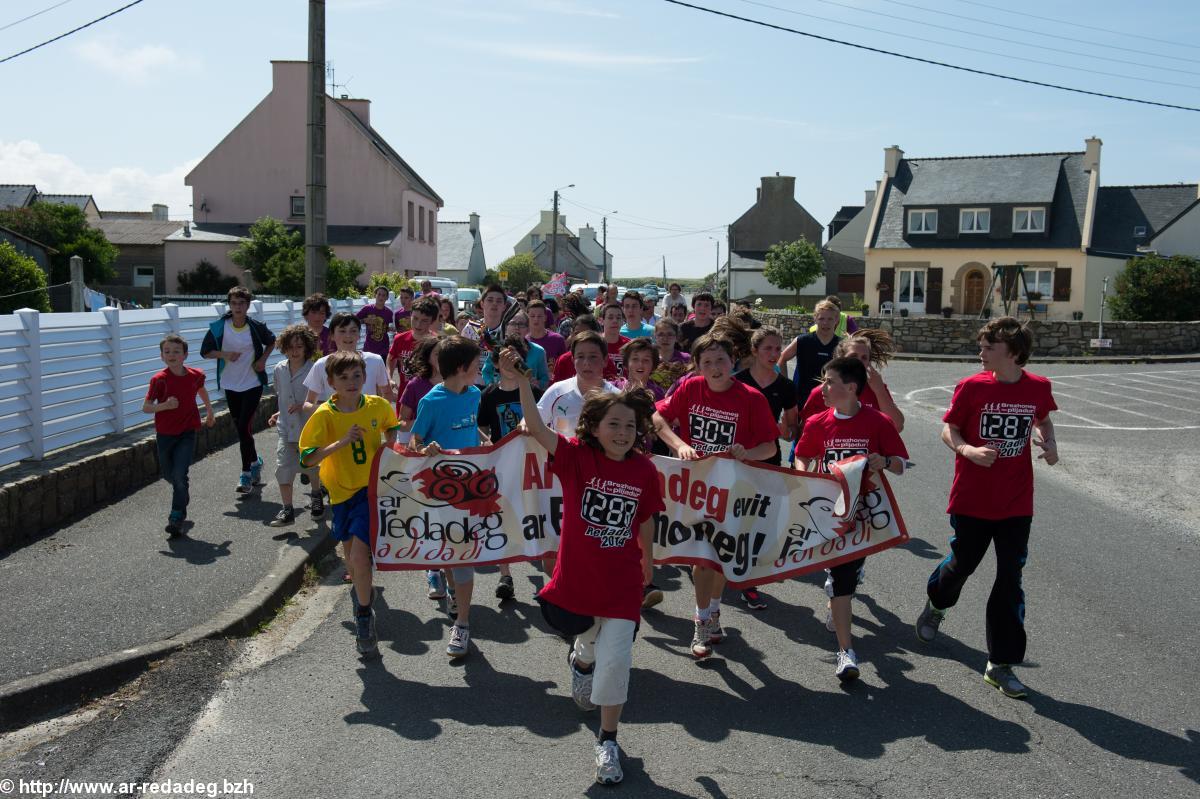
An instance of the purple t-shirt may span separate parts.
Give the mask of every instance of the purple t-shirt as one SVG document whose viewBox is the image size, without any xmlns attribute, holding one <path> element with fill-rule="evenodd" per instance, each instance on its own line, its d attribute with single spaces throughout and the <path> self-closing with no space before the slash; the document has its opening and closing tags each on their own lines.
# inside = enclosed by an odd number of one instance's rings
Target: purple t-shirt
<svg viewBox="0 0 1200 799">
<path fill-rule="evenodd" d="M 531 336 L 527 336 L 527 340 L 539 345 L 545 350 L 549 365 L 553 365 L 561 355 L 567 351 L 565 339 L 559 334 L 548 329 L 546 333 L 542 338 L 535 338 Z"/>
<path fill-rule="evenodd" d="M 387 308 L 379 308 L 372 304 L 361 309 L 355 314 L 362 323 L 365 331 L 364 351 L 376 354 L 386 359 L 391 342 L 391 336 L 389 329 L 393 322 L 393 312 Z"/>
<path fill-rule="evenodd" d="M 411 409 L 415 416 L 420 400 L 433 388 L 433 384 L 426 378 L 419 376 L 413 376 L 406 385 L 400 399 L 400 405 Z"/>
</svg>

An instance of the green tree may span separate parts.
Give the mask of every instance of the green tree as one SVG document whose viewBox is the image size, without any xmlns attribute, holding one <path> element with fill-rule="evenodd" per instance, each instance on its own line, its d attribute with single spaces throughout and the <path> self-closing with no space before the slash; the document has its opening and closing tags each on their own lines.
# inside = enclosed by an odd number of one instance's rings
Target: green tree
<svg viewBox="0 0 1200 799">
<path fill-rule="evenodd" d="M 769 282 L 778 288 L 794 290 L 797 303 L 802 289 L 824 274 L 824 264 L 818 246 L 802 238 L 791 242 L 783 242 L 773 245 L 768 249 L 763 275 Z"/>
<path fill-rule="evenodd" d="M 499 275 L 496 269 L 485 269 L 484 279 L 480 285 L 480 288 L 490 285 L 500 283 Z"/>
<path fill-rule="evenodd" d="M 239 243 L 230 253 L 230 259 L 239 266 L 250 271 L 256 283 L 267 293 L 289 296 L 303 296 L 305 291 L 305 255 L 303 234 L 297 230 L 289 230 L 281 221 L 268 216 L 259 219 L 251 226 L 248 237 Z M 366 267 L 358 261 L 337 258 L 331 248 L 326 247 L 325 251 L 328 267 L 326 275 L 326 295 L 335 298 L 357 296 L 362 292 L 356 281 Z"/>
<path fill-rule="evenodd" d="M 522 291 L 535 282 L 543 283 L 549 280 L 549 274 L 538 267 L 537 263 L 531 253 L 522 253 L 509 257 L 497 266 L 497 273 L 507 271 L 508 275 L 507 280 L 503 281 L 504 285 L 516 291 Z"/>
<path fill-rule="evenodd" d="M 178 277 L 179 290 L 182 294 L 215 295 L 225 294 L 228 290 L 240 283 L 236 277 L 223 274 L 209 260 L 201 259 L 193 270 L 181 271 Z"/>
<path fill-rule="evenodd" d="M 6 241 L 0 241 L 0 284 L 5 295 L 13 295 L 0 300 L 0 313 L 9 314 L 21 308 L 30 308 L 45 312 L 50 312 L 46 275 L 34 259 L 17 251 L 13 245 Z"/>
<path fill-rule="evenodd" d="M 116 276 L 112 265 L 120 251 L 105 238 L 102 232 L 89 226 L 82 210 L 74 206 L 43 202 L 37 202 L 30 206 L 0 211 L 0 225 L 57 250 L 51 257 L 51 281 L 56 284 L 70 281 L 70 257 L 78 254 L 83 260 L 85 281 L 92 284 L 105 282 Z"/>
<path fill-rule="evenodd" d="M 1107 298 L 1109 308 L 1117 319 L 1133 321 L 1188 321 L 1200 319 L 1200 259 L 1182 255 L 1171 256 L 1147 255 L 1129 259 L 1122 272 L 1117 275 L 1113 294 Z"/>
<path fill-rule="evenodd" d="M 728 274 L 727 270 L 722 269 L 721 271 L 708 274 L 702 279 L 695 282 L 695 285 L 688 286 L 681 280 L 677 280 L 673 279 L 667 282 L 668 285 L 673 282 L 679 282 L 685 290 L 701 291 L 700 290 L 708 291 L 713 294 L 715 298 L 722 299 L 725 295 L 727 287 Z"/>
<path fill-rule="evenodd" d="M 387 287 L 392 293 L 398 293 L 401 288 L 408 287 L 415 292 L 420 289 L 417 281 L 411 279 L 398 272 L 384 272 L 380 273 L 373 273 L 370 277 L 366 291 L 367 296 L 373 296 L 375 289 L 381 286 Z"/>
<path fill-rule="evenodd" d="M 336 258 L 331 249 L 327 248 L 326 253 L 328 264 L 326 276 L 326 294 L 331 297 L 338 298 L 348 298 L 362 295 L 362 289 L 358 282 L 359 277 L 365 269 L 365 265 L 356 260 Z M 303 290 L 303 280 L 301 280 L 301 293 Z"/>
</svg>

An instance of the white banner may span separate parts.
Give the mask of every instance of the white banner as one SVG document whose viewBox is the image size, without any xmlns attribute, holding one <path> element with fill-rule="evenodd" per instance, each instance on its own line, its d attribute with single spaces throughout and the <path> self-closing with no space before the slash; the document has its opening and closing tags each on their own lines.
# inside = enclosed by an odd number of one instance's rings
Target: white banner
<svg viewBox="0 0 1200 799">
<path fill-rule="evenodd" d="M 868 475 L 862 455 L 835 464 L 831 475 L 800 472 L 754 463 L 740 463 L 725 455 L 690 462 L 654 456 L 667 510 L 655 516 L 655 563 L 706 564 L 723 570 L 734 589 L 770 582 L 820 569 L 901 544 L 909 538 L 891 490 L 883 475 Z M 381 570 L 423 569 L 529 561 L 557 550 L 563 510 L 561 491 L 549 467 L 548 453 L 532 437 L 515 431 L 496 445 L 425 458 L 384 446 L 376 455 L 371 486 L 373 514 L 371 532 L 375 566 Z"/>
</svg>

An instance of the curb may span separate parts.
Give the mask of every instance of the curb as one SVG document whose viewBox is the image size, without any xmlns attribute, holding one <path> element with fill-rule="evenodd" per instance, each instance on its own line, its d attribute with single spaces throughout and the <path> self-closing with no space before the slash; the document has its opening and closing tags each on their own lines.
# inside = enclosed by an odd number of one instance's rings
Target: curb
<svg viewBox="0 0 1200 799">
<path fill-rule="evenodd" d="M 281 553 L 271 571 L 238 601 L 209 620 L 171 637 L 58 668 L 0 686 L 0 732 L 17 729 L 37 719 L 57 715 L 88 700 L 110 692 L 148 670 L 151 665 L 176 651 L 208 638 L 244 637 L 253 633 L 259 624 L 273 616 L 286 599 L 295 593 L 301 584 L 306 565 L 317 562 L 334 549 L 335 543 L 327 531 L 309 552 L 304 547 L 290 547 Z"/>
<path fill-rule="evenodd" d="M 1148 355 L 1064 356 L 1050 357 L 1032 356 L 1031 362 L 1039 364 L 1167 364 L 1200 362 L 1200 353 L 1171 355 Z M 892 355 L 891 361 L 960 363 L 978 362 L 978 354 L 967 355 L 935 354 L 897 352 Z"/>
</svg>

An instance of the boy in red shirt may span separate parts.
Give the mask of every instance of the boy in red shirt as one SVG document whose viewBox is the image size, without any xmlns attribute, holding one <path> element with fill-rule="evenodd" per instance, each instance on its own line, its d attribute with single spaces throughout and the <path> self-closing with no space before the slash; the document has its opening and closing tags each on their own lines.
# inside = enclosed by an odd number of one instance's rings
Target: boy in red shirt
<svg viewBox="0 0 1200 799">
<path fill-rule="evenodd" d="M 620 334 L 621 327 L 624 322 L 624 315 L 620 304 L 614 303 L 609 303 L 602 307 L 600 318 L 602 326 L 602 335 L 606 343 L 609 357 L 613 360 L 620 375 L 625 375 L 624 366 L 621 359 L 621 348 L 631 339 Z"/>
<path fill-rule="evenodd" d="M 165 530 L 172 539 L 181 534 L 189 500 L 189 486 L 188 471 L 194 456 L 196 433 L 201 424 L 196 401 L 197 395 L 203 401 L 206 413 L 204 423 L 209 428 L 214 426 L 213 408 L 205 385 L 204 371 L 184 366 L 188 351 L 187 341 L 175 334 L 168 334 L 160 343 L 160 355 L 166 367 L 151 378 L 142 411 L 154 415 L 159 465 L 162 475 L 172 486 L 172 504 Z"/>
<path fill-rule="evenodd" d="M 879 411 L 863 404 L 860 398 L 868 386 L 867 370 L 858 358 L 843 356 L 831 360 L 824 368 L 822 390 L 827 410 L 810 418 L 805 425 L 795 451 L 797 466 L 829 474 L 832 463 L 857 455 L 866 455 L 870 472 L 885 470 L 898 475 L 903 473 L 908 454 L 892 420 Z M 866 557 L 859 557 L 830 567 L 831 597 L 829 607 L 838 646 L 836 675 L 843 683 L 859 677 L 858 660 L 853 649 L 851 631 L 851 603 Z"/>
<path fill-rule="evenodd" d="M 735 459 L 770 462 L 777 453 L 778 428 L 765 395 L 732 378 L 734 346 L 728 339 L 706 334 L 695 341 L 691 357 L 697 365 L 697 374 L 685 379 L 671 395 L 658 403 L 654 419 L 657 434 L 681 459 L 688 460 L 728 451 Z M 711 644 L 720 642 L 725 636 L 720 621 L 720 600 L 727 580 L 722 572 L 705 566 L 694 566 L 693 572 L 696 606 L 691 651 L 694 657 L 703 658 L 712 654 Z M 681 435 L 676 435 L 670 427 L 677 423 Z"/>
<path fill-rule="evenodd" d="M 642 388 L 614 394 L 590 393 L 579 418 L 579 437 L 568 439 L 548 428 L 541 418 L 527 372 L 520 371 L 521 358 L 508 348 L 499 357 L 517 377 L 524 418 L 530 433 L 552 456 L 551 468 L 561 483 L 564 508 L 559 549 L 552 578 L 537 595 L 547 622 L 573 641 L 570 657 L 573 699 L 582 710 L 601 709 L 600 729 L 595 747 L 596 781 L 610 785 L 623 779 L 616 736 L 619 719 L 627 696 L 633 641 L 640 618 L 643 588 L 650 579 L 654 515 L 665 510 L 656 467 L 637 447 L 650 433 L 655 406 Z"/>
<path fill-rule="evenodd" d="M 1048 413 L 1057 409 L 1049 379 L 1023 371 L 1033 347 L 1032 332 L 1013 317 L 1002 317 L 986 323 L 977 334 L 983 371 L 959 381 L 945 416 L 942 441 L 955 452 L 955 470 L 948 507 L 953 534 L 950 540 L 951 552 L 930 575 L 927 587 L 928 600 L 915 625 L 919 640 L 932 642 L 947 611 L 957 603 L 962 588 L 994 542 L 996 554 L 996 576 L 986 609 L 986 635 L 989 657 L 983 679 L 1010 698 L 1025 698 L 1029 692 L 1013 673 L 1012 667 L 1024 661 L 1026 645 L 1022 572 L 1026 560 L 1033 509 L 1033 473 L 1030 440 L 1043 451 L 1038 457 L 1052 467 L 1058 460 L 1054 429 Z"/>
<path fill-rule="evenodd" d="M 394 373 L 399 375 L 396 389 L 397 403 L 396 413 L 400 413 L 400 398 L 408 381 L 412 376 L 407 370 L 408 360 L 421 341 L 437 337 L 431 328 L 438 314 L 438 303 L 431 298 L 425 297 L 412 304 L 408 317 L 409 328 L 394 337 L 386 354 L 386 366 L 389 377 Z"/>
</svg>

